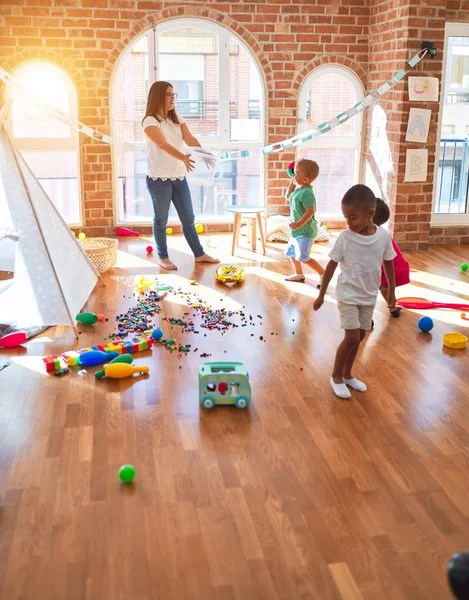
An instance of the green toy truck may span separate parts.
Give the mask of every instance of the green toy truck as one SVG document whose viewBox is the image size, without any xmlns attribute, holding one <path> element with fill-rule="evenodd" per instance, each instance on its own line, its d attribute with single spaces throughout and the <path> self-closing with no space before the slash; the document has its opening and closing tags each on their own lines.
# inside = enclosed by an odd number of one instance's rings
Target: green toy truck
<svg viewBox="0 0 469 600">
<path fill-rule="evenodd" d="M 251 389 L 249 381 L 249 375 L 243 364 L 239 362 L 207 362 L 201 366 L 199 374 L 199 399 L 201 406 L 207 409 L 212 409 L 216 405 L 234 405 L 240 409 L 244 409 L 249 405 L 251 398 Z"/>
</svg>

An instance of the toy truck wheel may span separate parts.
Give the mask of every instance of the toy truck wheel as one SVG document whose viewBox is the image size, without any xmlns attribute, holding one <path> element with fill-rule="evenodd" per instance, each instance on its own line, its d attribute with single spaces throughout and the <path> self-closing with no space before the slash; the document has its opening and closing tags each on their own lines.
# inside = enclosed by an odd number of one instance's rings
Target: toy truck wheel
<svg viewBox="0 0 469 600">
<path fill-rule="evenodd" d="M 248 406 L 248 402 L 247 398 L 241 396 L 235 399 L 235 406 L 239 409 L 243 409 L 247 407 Z"/>
<path fill-rule="evenodd" d="M 213 398 L 209 397 L 205 397 L 202 402 L 202 405 L 205 409 L 209 410 L 214 408 L 215 404 L 215 402 Z"/>
</svg>

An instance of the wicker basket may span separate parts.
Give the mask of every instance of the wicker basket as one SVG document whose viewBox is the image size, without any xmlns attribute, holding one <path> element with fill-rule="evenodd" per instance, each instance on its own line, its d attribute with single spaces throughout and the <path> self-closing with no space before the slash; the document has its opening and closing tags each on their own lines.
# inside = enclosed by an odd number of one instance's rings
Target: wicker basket
<svg viewBox="0 0 469 600">
<path fill-rule="evenodd" d="M 79 240 L 81 245 L 98 272 L 103 273 L 115 265 L 117 258 L 117 250 L 118 240 L 109 238 L 86 238 L 83 240 Z"/>
</svg>

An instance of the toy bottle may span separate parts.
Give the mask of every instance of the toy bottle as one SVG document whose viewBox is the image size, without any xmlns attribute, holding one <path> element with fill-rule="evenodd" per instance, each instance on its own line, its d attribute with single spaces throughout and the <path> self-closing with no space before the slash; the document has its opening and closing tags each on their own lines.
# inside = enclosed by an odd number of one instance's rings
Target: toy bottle
<svg viewBox="0 0 469 600">
<path fill-rule="evenodd" d="M 104 319 L 104 315 L 98 315 L 94 313 L 88 312 L 84 312 L 77 315 L 76 316 L 76 320 L 81 323 L 85 325 L 91 325 L 95 323 L 99 320 L 99 321 L 103 321 Z"/>
<path fill-rule="evenodd" d="M 13 348 L 22 344 L 27 341 L 26 334 L 25 332 L 15 332 L 6 335 L 0 338 L 0 347 L 7 348 Z"/>
<path fill-rule="evenodd" d="M 133 361 L 133 356 L 130 354 L 124 354 L 118 356 L 112 360 L 111 360 L 109 364 L 122 363 L 131 364 Z M 96 372 L 95 373 L 95 377 L 99 380 L 105 377 L 105 370 L 103 367 L 103 369 Z M 107 366 L 109 365 L 105 365 L 105 367 Z"/>
<path fill-rule="evenodd" d="M 96 350 L 92 350 L 85 352 L 78 357 L 78 363 L 83 366 L 93 366 L 115 358 L 120 355 L 118 351 L 112 352 L 104 352 Z"/>
<path fill-rule="evenodd" d="M 104 368 L 105 376 L 111 378 L 116 379 L 120 379 L 132 376 L 135 373 L 149 373 L 149 366 L 135 366 L 130 364 L 118 363 L 114 364 L 110 364 Z"/>
</svg>

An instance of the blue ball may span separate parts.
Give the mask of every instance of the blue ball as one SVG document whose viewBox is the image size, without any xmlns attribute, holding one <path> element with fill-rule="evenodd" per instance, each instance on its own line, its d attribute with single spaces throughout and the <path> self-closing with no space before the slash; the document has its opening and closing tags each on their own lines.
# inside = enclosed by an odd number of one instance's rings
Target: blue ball
<svg viewBox="0 0 469 600">
<path fill-rule="evenodd" d="M 163 336 L 163 331 L 159 328 L 155 328 L 157 329 L 154 329 L 151 335 L 152 338 L 156 341 L 160 340 Z"/>
<path fill-rule="evenodd" d="M 432 330 L 434 326 L 434 322 L 431 318 L 427 316 L 424 316 L 419 319 L 418 324 L 418 328 L 423 332 L 428 332 Z"/>
</svg>

